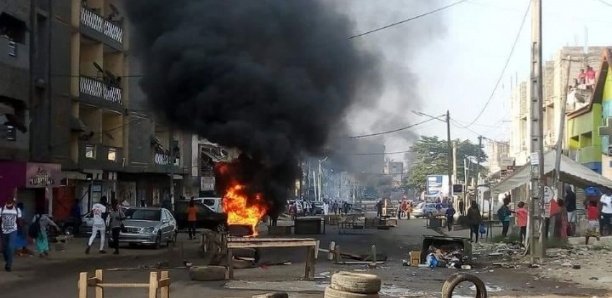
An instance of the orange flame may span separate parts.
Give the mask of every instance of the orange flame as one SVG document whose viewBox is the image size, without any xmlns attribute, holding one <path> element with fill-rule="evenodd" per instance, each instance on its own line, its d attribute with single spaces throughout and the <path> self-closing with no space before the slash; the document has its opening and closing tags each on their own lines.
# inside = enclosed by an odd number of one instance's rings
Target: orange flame
<svg viewBox="0 0 612 298">
<path fill-rule="evenodd" d="M 254 234 L 252 236 L 257 236 L 257 225 L 266 213 L 267 211 L 267 205 L 261 195 L 259 194 L 249 200 L 248 196 L 244 192 L 244 186 L 239 184 L 234 184 L 227 189 L 222 202 L 223 210 L 228 216 L 228 224 L 247 225 L 251 226 Z"/>
</svg>

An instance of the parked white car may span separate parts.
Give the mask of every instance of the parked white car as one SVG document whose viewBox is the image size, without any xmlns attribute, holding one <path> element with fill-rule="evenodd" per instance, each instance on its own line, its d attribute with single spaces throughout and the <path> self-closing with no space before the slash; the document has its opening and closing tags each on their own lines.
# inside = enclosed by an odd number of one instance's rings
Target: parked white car
<svg viewBox="0 0 612 298">
<path fill-rule="evenodd" d="M 412 214 L 410 215 L 417 217 L 427 217 L 441 215 L 445 214 L 447 208 L 442 207 L 439 211 L 436 207 L 437 203 L 420 202 L 414 209 L 413 207 Z"/>
<path fill-rule="evenodd" d="M 218 197 L 198 197 L 200 198 L 195 198 L 194 201 L 202 203 L 214 212 L 219 213 L 223 213 L 222 200 L 222 198 Z"/>
</svg>

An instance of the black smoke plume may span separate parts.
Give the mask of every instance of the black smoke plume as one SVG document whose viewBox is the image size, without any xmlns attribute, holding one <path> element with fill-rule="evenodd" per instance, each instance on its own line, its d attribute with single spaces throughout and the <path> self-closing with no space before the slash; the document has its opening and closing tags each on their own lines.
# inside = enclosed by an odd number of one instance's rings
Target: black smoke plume
<svg viewBox="0 0 612 298">
<path fill-rule="evenodd" d="M 249 186 L 258 191 L 262 191 L 271 208 L 272 216 L 282 209 L 292 187 L 301 174 L 299 160 L 302 154 L 319 155 L 325 146 L 331 131 L 343 127 L 342 123 L 349 106 L 367 93 L 378 89 L 379 60 L 358 48 L 356 42 L 346 38 L 355 33 L 349 19 L 321 1 L 307 0 L 280 1 L 214 0 L 130 0 L 125 3 L 131 25 L 131 46 L 143 66 L 143 77 L 140 83 L 152 107 L 177 128 L 195 133 L 221 145 L 240 149 L 244 156 L 236 162 L 251 178 L 244 182 L 260 184 Z"/>
</svg>

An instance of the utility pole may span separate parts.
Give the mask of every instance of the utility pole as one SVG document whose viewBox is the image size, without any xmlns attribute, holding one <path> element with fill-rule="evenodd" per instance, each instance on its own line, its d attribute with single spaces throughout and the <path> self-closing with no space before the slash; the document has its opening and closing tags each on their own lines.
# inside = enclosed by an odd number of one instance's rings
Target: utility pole
<svg viewBox="0 0 612 298">
<path fill-rule="evenodd" d="M 481 156 L 482 146 L 482 142 L 483 136 L 478 136 L 479 143 L 478 148 L 477 160 L 476 177 L 476 188 L 475 193 L 478 197 L 478 187 L 480 184 L 480 166 L 482 155 Z M 482 215 L 484 215 L 484 193 L 481 201 L 482 203 L 480 207 Z M 490 213 L 489 216 L 491 216 Z"/>
<path fill-rule="evenodd" d="M 560 163 L 562 151 L 563 142 L 565 125 L 565 117 L 567 100 L 569 85 L 571 65 L 572 61 L 569 55 L 566 60 L 567 61 L 566 76 L 566 80 L 564 92 L 560 101 L 560 118 L 558 136 L 556 145 L 555 168 L 555 174 L 554 185 L 557 192 L 559 194 L 563 193 L 559 187 L 560 175 Z"/>
<path fill-rule="evenodd" d="M 542 258 L 545 254 L 544 232 L 543 215 L 543 203 L 545 180 L 543 168 L 544 164 L 543 147 L 543 126 L 542 119 L 543 115 L 542 94 L 542 27 L 542 7 L 541 0 L 532 0 L 531 4 L 532 20 L 532 45 L 531 78 L 531 136 L 530 149 L 531 155 L 530 159 L 531 169 L 531 196 L 529 212 L 529 245 L 530 249 L 531 263 L 535 263 L 536 251 Z M 536 211 L 540 226 L 540 244 L 539 251 L 536 250 L 535 239 L 535 227 Z M 535 203 L 539 200 L 539 204 Z"/>
<path fill-rule="evenodd" d="M 175 130 L 171 128 L 170 135 L 170 146 L 168 154 L 169 154 L 167 162 L 169 163 L 169 167 L 170 173 L 169 172 L 170 180 L 170 194 L 171 206 L 173 212 L 175 208 L 175 198 L 174 194 L 175 190 L 174 185 L 175 161 L 176 161 L 174 149 L 174 134 Z"/>
<path fill-rule="evenodd" d="M 454 205 L 454 199 L 452 195 L 453 187 L 453 147 L 451 142 L 450 119 L 450 113 L 448 109 L 446 113 L 447 135 L 448 157 L 448 197 Z"/>
<path fill-rule="evenodd" d="M 452 157 L 453 163 L 453 180 L 452 178 L 453 184 L 455 184 L 458 182 L 457 177 L 458 177 L 457 172 L 457 142 L 453 142 L 453 153 Z"/>
</svg>

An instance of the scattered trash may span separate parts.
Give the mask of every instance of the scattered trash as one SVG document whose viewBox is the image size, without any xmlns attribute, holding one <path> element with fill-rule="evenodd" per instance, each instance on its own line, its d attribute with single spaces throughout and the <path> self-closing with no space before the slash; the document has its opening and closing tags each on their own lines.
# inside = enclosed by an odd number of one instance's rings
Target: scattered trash
<svg viewBox="0 0 612 298">
<path fill-rule="evenodd" d="M 403 259 L 402 261 L 402 265 L 405 266 L 409 266 L 409 264 L 407 260 Z"/>
<path fill-rule="evenodd" d="M 577 265 L 573 265 L 572 268 L 575 269 L 581 269 L 581 265 L 575 264 Z"/>
<path fill-rule="evenodd" d="M 501 287 L 493 285 L 486 285 L 486 288 L 487 292 L 500 292 L 504 290 Z M 468 288 L 471 289 L 469 290 L 476 291 L 476 287 L 477 286 L 473 285 Z"/>
<path fill-rule="evenodd" d="M 470 270 L 473 268 L 469 265 L 463 265 L 462 264 L 461 269 L 466 270 Z"/>
<path fill-rule="evenodd" d="M 542 267 L 538 264 L 531 264 L 530 263 L 529 268 L 539 268 Z"/>
<path fill-rule="evenodd" d="M 430 268 L 440 267 L 455 268 L 461 268 L 464 256 L 464 251 L 460 246 L 455 243 L 450 243 L 437 248 L 432 245 L 430 245 L 428 250 L 428 254 L 426 258 L 426 265 Z"/>
</svg>

